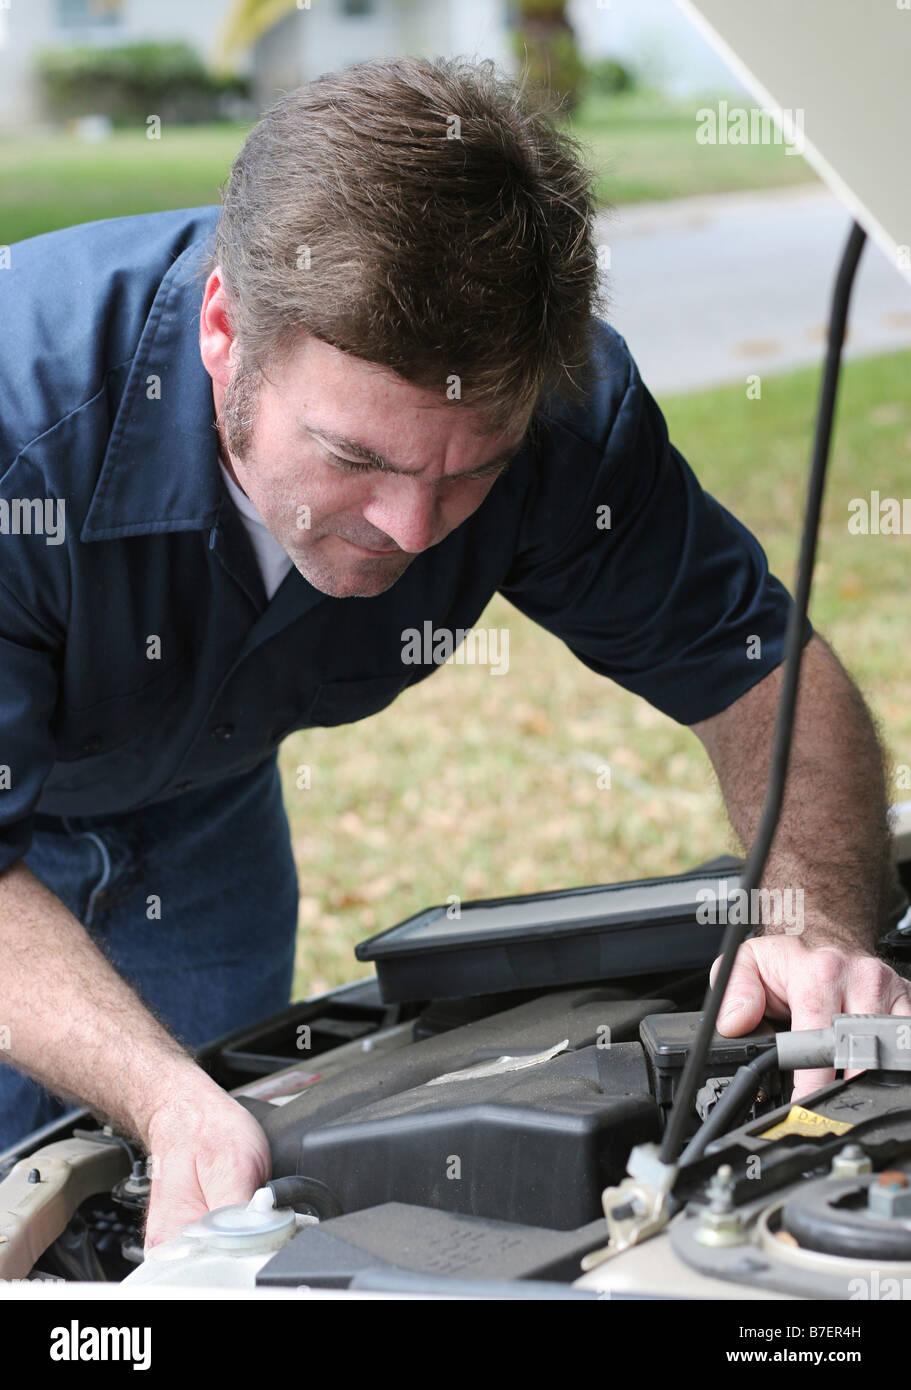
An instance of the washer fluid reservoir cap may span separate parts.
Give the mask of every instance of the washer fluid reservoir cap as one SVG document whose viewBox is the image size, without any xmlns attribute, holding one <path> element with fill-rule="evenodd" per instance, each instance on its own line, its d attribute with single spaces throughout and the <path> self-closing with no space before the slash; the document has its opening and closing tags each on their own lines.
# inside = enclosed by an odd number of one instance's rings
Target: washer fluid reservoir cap
<svg viewBox="0 0 911 1390">
<path fill-rule="evenodd" d="M 295 1215 L 292 1209 L 267 1208 L 258 1191 L 250 1202 L 226 1206 L 208 1212 L 191 1226 L 185 1228 L 183 1235 L 201 1238 L 210 1246 L 238 1251 L 253 1248 L 261 1248 L 283 1243 L 296 1230 Z M 260 1189 L 266 1192 L 271 1202 L 271 1193 L 266 1189 Z"/>
</svg>

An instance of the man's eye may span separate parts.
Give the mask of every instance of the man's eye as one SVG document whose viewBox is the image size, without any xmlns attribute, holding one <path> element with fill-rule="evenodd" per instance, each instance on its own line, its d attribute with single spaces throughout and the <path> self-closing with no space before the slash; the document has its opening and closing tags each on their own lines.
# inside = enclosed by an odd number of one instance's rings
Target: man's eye
<svg viewBox="0 0 911 1390">
<path fill-rule="evenodd" d="M 358 474 L 369 472 L 384 472 L 388 471 L 379 463 L 371 460 L 351 459 L 336 454 L 324 448 L 322 452 L 325 459 L 333 466 L 343 471 Z M 457 478 L 443 479 L 448 482 L 471 481 L 493 481 L 507 471 L 510 460 L 505 465 L 501 464 L 495 471 L 490 470 L 464 474 Z"/>
<path fill-rule="evenodd" d="M 335 467 L 339 468 L 343 471 L 355 473 L 363 473 L 376 470 L 377 466 L 369 461 L 350 459 L 335 454 L 328 450 L 324 450 L 324 457 Z"/>
</svg>

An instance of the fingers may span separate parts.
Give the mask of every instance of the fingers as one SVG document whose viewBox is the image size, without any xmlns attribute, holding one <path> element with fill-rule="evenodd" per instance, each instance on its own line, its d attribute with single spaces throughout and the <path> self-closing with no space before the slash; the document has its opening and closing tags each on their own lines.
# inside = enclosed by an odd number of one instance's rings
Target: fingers
<svg viewBox="0 0 911 1390">
<path fill-rule="evenodd" d="M 795 944 L 788 954 L 788 948 L 767 940 L 762 947 L 773 958 L 777 955 L 784 979 L 782 992 L 789 1008 L 791 1030 L 797 1032 L 828 1028 L 836 1014 L 886 1014 L 892 1012 L 906 1016 L 911 1015 L 911 986 L 880 959 L 836 946 L 808 948 Z M 792 1099 L 798 1100 L 834 1080 L 836 1072 L 831 1068 L 818 1068 L 796 1072 Z M 859 1068 L 845 1070 L 845 1079 L 859 1074 Z M 767 988 L 771 971 L 765 970 Z"/>
<path fill-rule="evenodd" d="M 738 953 L 726 990 L 717 1022 L 717 1030 L 725 1036 L 734 1037 L 749 1032 L 756 1028 L 763 1018 L 766 1007 L 766 991 L 758 969 L 756 960 L 751 951 L 742 949 Z M 714 985 L 720 963 L 720 957 L 713 965 L 710 978 Z"/>
<path fill-rule="evenodd" d="M 191 1152 L 176 1149 L 165 1155 L 160 1164 L 159 1175 L 152 1181 L 144 1242 L 145 1251 L 176 1236 L 183 1227 L 199 1219 L 208 1209 L 196 1175 L 195 1163 Z"/>
<path fill-rule="evenodd" d="M 874 1014 L 888 1012 L 893 1000 L 893 993 L 889 988 L 889 977 L 897 979 L 882 961 L 871 957 L 863 957 L 853 964 L 849 973 L 842 1012 Z M 862 1073 L 863 1068 L 845 1068 L 844 1074 L 845 1080 Z"/>
<path fill-rule="evenodd" d="M 860 956 L 851 960 L 849 964 L 844 1004 L 841 1012 L 855 1014 L 886 1014 L 911 1015 L 911 986 L 881 960 L 874 957 Z M 859 1074 L 863 1068 L 852 1068 L 844 1070 L 846 1080 Z"/>
<path fill-rule="evenodd" d="M 215 1160 L 199 1161 L 197 1167 L 200 1177 L 200 1183 L 208 1209 L 248 1202 L 255 1191 L 268 1180 L 268 1167 L 260 1161 L 259 1155 L 248 1151 L 242 1143 L 237 1143 L 233 1149 L 218 1154 Z"/>
<path fill-rule="evenodd" d="M 894 1008 L 896 1004 L 902 1002 L 911 1007 L 908 984 L 904 981 L 879 958 L 868 956 L 857 956 L 849 962 L 843 1012 L 879 1014 L 901 1011 Z"/>
<path fill-rule="evenodd" d="M 848 958 L 835 948 L 820 948 L 809 953 L 804 958 L 802 970 L 791 970 L 788 990 L 791 1006 L 791 1031 L 807 1031 L 830 1027 L 834 1014 L 844 1012 L 843 1003 L 846 995 Z M 792 1099 L 798 1099 L 835 1080 L 834 1068 L 818 1068 L 795 1072 Z"/>
<path fill-rule="evenodd" d="M 213 1164 L 189 1149 L 173 1150 L 161 1163 L 161 1177 L 152 1184 L 145 1240 L 145 1250 L 177 1236 L 184 1227 L 198 1220 L 210 1210 L 248 1201 L 265 1180 L 262 1167 L 257 1158 L 241 1149 L 220 1154 Z"/>
<path fill-rule="evenodd" d="M 206 1107 L 185 1106 L 177 1111 L 179 1123 L 169 1114 L 162 1121 L 156 1133 L 156 1159 L 145 1238 L 145 1250 L 177 1236 L 184 1227 L 200 1219 L 208 1210 L 249 1201 L 255 1190 L 267 1181 L 271 1164 L 268 1139 L 253 1117 L 236 1102 L 222 1093 Z"/>
<path fill-rule="evenodd" d="M 829 1027 L 835 1014 L 862 1014 L 911 1016 L 911 985 L 878 958 L 838 946 L 809 947 L 786 935 L 753 938 L 741 945 L 727 987 L 717 1023 L 718 1031 L 728 1038 L 741 1035 L 757 1027 L 764 1016 L 790 1018 L 790 1027 L 793 1032 L 810 1031 Z M 817 1068 L 795 1072 L 792 1099 L 796 1101 L 834 1080 L 834 1068 Z M 714 985 L 720 965 L 720 957 L 713 964 L 709 979 Z M 845 1071 L 846 1080 L 860 1073 L 858 1068 Z"/>
<path fill-rule="evenodd" d="M 794 1084 L 791 1097 L 792 1102 L 796 1102 L 817 1091 L 824 1086 L 835 1080 L 835 1072 L 833 1068 L 821 1069 L 822 1068 L 798 1071 L 794 1073 Z"/>
</svg>

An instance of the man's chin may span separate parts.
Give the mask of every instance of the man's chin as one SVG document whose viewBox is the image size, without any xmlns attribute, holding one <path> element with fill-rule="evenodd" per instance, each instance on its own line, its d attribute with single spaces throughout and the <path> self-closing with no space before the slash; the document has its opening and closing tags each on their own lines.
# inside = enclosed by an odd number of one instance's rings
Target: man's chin
<svg viewBox="0 0 911 1390">
<path fill-rule="evenodd" d="M 334 598 L 371 597 L 379 596 L 393 586 L 407 567 L 389 563 L 372 566 L 368 565 L 355 566 L 346 571 L 343 567 L 330 567 L 295 561 L 295 566 L 311 586 L 326 595 Z"/>
</svg>

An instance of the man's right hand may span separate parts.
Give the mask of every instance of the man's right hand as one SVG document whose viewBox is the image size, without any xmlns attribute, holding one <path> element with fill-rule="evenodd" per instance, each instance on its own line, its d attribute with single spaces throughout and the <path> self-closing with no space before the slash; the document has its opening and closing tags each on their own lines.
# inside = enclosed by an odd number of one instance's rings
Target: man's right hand
<svg viewBox="0 0 911 1390">
<path fill-rule="evenodd" d="M 272 1166 L 267 1136 L 249 1113 L 200 1071 L 200 1086 L 182 1089 L 153 1113 L 143 1137 L 151 1159 L 152 1184 L 145 1236 L 145 1251 L 177 1235 L 182 1227 L 199 1219 L 210 1209 L 246 1201 L 268 1181 Z"/>
<path fill-rule="evenodd" d="M 56 1093 L 84 1104 L 126 1134 L 137 1137 L 153 1159 L 151 1196 L 146 1238 L 146 1249 L 171 1237 L 214 1207 L 246 1201 L 268 1180 L 271 1168 L 268 1141 L 253 1117 L 220 1088 L 168 1032 L 115 969 L 67 907 L 20 860 L 0 875 L 0 1022 L 8 1028 L 10 1047 L 4 1059 Z"/>
</svg>

